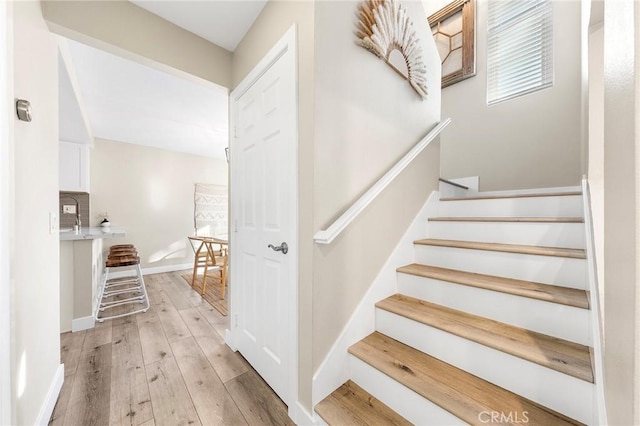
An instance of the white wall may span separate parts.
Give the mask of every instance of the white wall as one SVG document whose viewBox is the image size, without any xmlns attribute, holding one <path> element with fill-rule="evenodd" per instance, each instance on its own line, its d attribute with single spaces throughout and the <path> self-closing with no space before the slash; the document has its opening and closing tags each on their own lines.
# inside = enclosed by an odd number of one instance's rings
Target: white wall
<svg viewBox="0 0 640 426">
<path fill-rule="evenodd" d="M 43 13 L 51 30 L 66 37 L 94 47 L 138 61 L 156 66 L 163 64 L 166 71 L 177 70 L 227 87 L 231 87 L 231 52 L 187 31 L 128 1 L 117 0 L 115 1 L 42 1 Z"/>
<path fill-rule="evenodd" d="M 638 362 L 640 350 L 640 292 L 638 288 L 640 267 L 640 43 L 640 3 L 633 0 L 604 1 L 604 173 L 605 289 L 604 354 L 605 388 L 609 424 L 614 425 L 640 424 L 640 366 Z"/>
<path fill-rule="evenodd" d="M 167 267 L 193 264 L 193 252 L 186 237 L 194 234 L 194 183 L 227 184 L 227 161 L 118 142 L 96 139 L 91 155 L 91 226 L 97 226 L 103 218 L 102 213 L 108 212 L 112 226 L 124 228 L 127 233 L 127 237 L 105 240 L 105 249 L 114 244 L 131 243 L 137 247 L 143 268 Z"/>
<path fill-rule="evenodd" d="M 12 74 L 12 11 L 8 2 L 0 2 L 0 24 L 3 28 L 0 32 L 0 57 L 4 61 L 0 68 L 0 99 L 4 100 L 0 104 L 0 149 L 0 424 L 10 424 L 12 407 L 10 347 L 11 337 L 11 307 L 10 276 L 9 272 L 10 260 L 9 240 L 10 236 L 9 218 L 10 214 L 10 171 L 9 148 L 11 136 L 10 129 L 13 118 L 13 112 L 10 108 L 9 99 L 13 99 L 13 84 L 9 79 Z"/>
<path fill-rule="evenodd" d="M 57 47 L 42 18 L 39 2 L 13 2 L 14 20 L 14 97 L 31 101 L 33 112 L 33 121 L 29 123 L 20 121 L 13 114 L 13 207 L 11 249 L 11 279 L 13 294 L 12 362 L 14 401 L 14 424 L 34 424 L 40 415 L 60 362 L 59 317 L 59 250 L 58 233 L 49 233 L 49 212 L 58 212 L 58 82 Z"/>
<path fill-rule="evenodd" d="M 477 0 L 476 53 L 477 75 L 442 90 L 442 116 L 453 118 L 453 123 L 442 136 L 441 176 L 448 178 L 480 176 L 480 190 L 515 189 L 578 185 L 582 174 L 581 147 L 582 122 L 581 117 L 581 1 L 555 1 L 553 5 L 554 23 L 554 86 L 550 88 L 490 106 L 486 103 L 486 50 L 487 0 Z M 424 1 L 428 16 L 447 4 L 450 0 Z"/>
<path fill-rule="evenodd" d="M 324 1 L 316 3 L 315 20 L 315 39 L 314 192 L 314 230 L 324 229 L 422 138 L 440 119 L 440 63 L 431 34 L 426 25 L 426 16 L 420 1 L 403 1 L 418 37 L 426 66 L 429 96 L 425 101 L 387 64 L 365 49 L 357 45 L 354 33 L 359 2 Z M 393 249 L 429 195 L 437 186 L 439 151 L 437 142 L 421 155 L 332 245 L 315 247 L 313 269 L 313 367 L 317 369 Z"/>
</svg>

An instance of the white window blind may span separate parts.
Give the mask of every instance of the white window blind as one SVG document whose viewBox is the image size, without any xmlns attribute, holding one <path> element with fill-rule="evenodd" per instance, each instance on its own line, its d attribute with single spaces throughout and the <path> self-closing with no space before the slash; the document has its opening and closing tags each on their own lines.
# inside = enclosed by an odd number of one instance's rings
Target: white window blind
<svg viewBox="0 0 640 426">
<path fill-rule="evenodd" d="M 489 105 L 549 87 L 553 84 L 553 21 L 551 0 L 490 0 L 488 7 L 487 60 L 487 101 Z"/>
</svg>

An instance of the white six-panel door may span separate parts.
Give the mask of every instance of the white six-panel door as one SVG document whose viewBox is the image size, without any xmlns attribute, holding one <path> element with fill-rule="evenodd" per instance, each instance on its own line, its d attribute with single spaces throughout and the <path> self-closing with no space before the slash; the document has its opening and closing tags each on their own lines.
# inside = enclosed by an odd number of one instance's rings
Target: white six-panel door
<svg viewBox="0 0 640 426">
<path fill-rule="evenodd" d="M 231 246 L 232 282 L 232 321 L 236 321 L 234 338 L 236 347 L 281 398 L 289 404 L 291 391 L 290 322 L 292 283 L 296 283 L 297 215 L 297 149 L 295 56 L 291 49 L 285 49 L 276 60 L 268 64 L 263 73 L 240 94 L 232 94 L 233 122 L 231 155 L 232 180 L 231 184 L 232 212 Z M 288 246 L 288 252 L 274 250 L 270 245 L 277 249 L 284 241 Z"/>
</svg>

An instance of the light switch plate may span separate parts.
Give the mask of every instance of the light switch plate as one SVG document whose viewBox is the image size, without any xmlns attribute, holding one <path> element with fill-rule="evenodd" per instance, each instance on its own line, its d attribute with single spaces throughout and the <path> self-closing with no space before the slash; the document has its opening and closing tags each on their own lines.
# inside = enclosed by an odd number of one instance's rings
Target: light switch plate
<svg viewBox="0 0 640 426">
<path fill-rule="evenodd" d="M 55 212 L 49 212 L 49 230 L 50 234 L 53 234 L 57 232 L 59 228 L 58 214 Z"/>
<path fill-rule="evenodd" d="M 63 213 L 66 214 L 76 214 L 76 206 L 74 205 L 63 205 Z"/>
</svg>

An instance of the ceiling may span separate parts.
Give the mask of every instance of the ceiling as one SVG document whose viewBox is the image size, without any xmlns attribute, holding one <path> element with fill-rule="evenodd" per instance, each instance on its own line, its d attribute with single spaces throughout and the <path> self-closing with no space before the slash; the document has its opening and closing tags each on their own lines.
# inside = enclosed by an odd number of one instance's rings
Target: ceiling
<svg viewBox="0 0 640 426">
<path fill-rule="evenodd" d="M 224 148 L 228 145 L 228 90 L 212 83 L 198 82 L 178 77 L 83 44 L 67 40 L 72 65 L 67 64 L 67 68 L 72 67 L 82 105 L 93 137 L 216 158 L 225 158 Z M 76 94 L 63 93 L 74 89 L 60 74 L 60 99 L 68 99 Z M 77 114 L 69 114 L 61 109 L 61 120 L 74 120 Z M 74 127 L 68 123 L 60 122 L 60 130 Z M 67 109 L 76 107 L 65 107 L 61 102 L 61 108 Z"/>
<path fill-rule="evenodd" d="M 228 93 L 226 89 L 215 85 L 187 80 L 67 39 L 70 64 L 60 63 L 60 139 L 78 143 L 89 143 L 93 137 L 216 158 L 225 158 L 224 149 L 228 143 Z M 235 49 L 264 7 L 267 0 L 130 0 L 135 4 L 211 42 L 231 51 Z M 89 122 L 85 127 L 83 117 Z"/>
<path fill-rule="evenodd" d="M 202 0 L 198 1 L 186 0 L 130 0 L 135 4 L 201 37 L 230 51 L 234 51 L 265 5 L 267 0 Z"/>
</svg>

